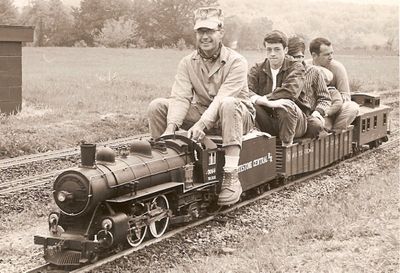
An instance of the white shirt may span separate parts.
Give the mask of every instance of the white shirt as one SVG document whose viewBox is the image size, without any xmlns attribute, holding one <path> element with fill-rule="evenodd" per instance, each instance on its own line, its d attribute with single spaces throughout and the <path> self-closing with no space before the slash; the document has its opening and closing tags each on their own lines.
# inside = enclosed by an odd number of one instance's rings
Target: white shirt
<svg viewBox="0 0 400 273">
<path fill-rule="evenodd" d="M 281 67 L 277 68 L 279 69 L 273 69 L 271 66 L 272 81 L 273 79 L 272 91 L 274 91 L 276 89 L 277 75 L 278 74 Z"/>
<path fill-rule="evenodd" d="M 281 68 L 280 66 L 278 69 L 274 69 L 271 67 L 270 66 L 272 77 L 273 82 L 272 89 L 273 92 L 276 88 L 277 79 L 277 75 L 279 72 Z M 257 98 L 258 100 L 261 96 L 257 94 L 256 94 L 252 96 L 251 95 L 250 99 L 254 105 L 255 103 L 256 105 Z"/>
</svg>

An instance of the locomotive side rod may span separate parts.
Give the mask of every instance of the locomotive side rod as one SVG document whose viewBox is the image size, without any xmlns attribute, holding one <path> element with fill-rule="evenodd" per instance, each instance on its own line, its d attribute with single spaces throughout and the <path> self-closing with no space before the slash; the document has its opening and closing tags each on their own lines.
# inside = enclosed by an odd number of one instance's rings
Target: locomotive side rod
<svg viewBox="0 0 400 273">
<path fill-rule="evenodd" d="M 291 186 L 296 184 L 300 184 L 308 180 L 316 177 L 332 169 L 342 165 L 346 162 L 351 162 L 365 155 L 367 155 L 379 149 L 389 147 L 394 144 L 397 145 L 400 138 L 399 137 L 387 142 L 376 149 L 372 149 L 343 161 L 307 175 L 265 192 L 258 196 L 249 199 L 217 212 L 211 215 L 179 228 L 172 230 L 161 237 L 160 238 L 152 239 L 143 243 L 139 246 L 134 248 L 130 248 L 98 261 L 95 263 L 87 265 L 71 271 L 71 273 L 78 273 L 89 272 L 101 266 L 123 257 L 131 254 L 146 247 L 154 244 L 160 242 L 165 239 L 170 238 L 189 229 L 193 228 L 213 220 L 218 216 L 224 215 L 255 202 L 282 190 L 286 189 Z"/>
<path fill-rule="evenodd" d="M 42 265 L 25 272 L 26 273 L 50 273 L 48 272 L 56 273 L 60 273 L 69 272 L 68 270 L 56 269 L 49 263 Z"/>
</svg>

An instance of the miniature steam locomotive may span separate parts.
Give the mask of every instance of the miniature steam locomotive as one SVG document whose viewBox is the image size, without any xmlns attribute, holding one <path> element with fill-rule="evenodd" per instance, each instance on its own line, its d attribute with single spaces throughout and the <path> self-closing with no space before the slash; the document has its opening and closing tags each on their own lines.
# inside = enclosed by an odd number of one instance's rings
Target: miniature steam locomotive
<svg viewBox="0 0 400 273">
<path fill-rule="evenodd" d="M 147 236 L 156 237 L 162 236 L 170 225 L 189 222 L 205 215 L 215 207 L 221 185 L 224 162 L 224 151 L 221 144 L 221 137 L 208 135 L 202 143 L 196 143 L 179 133 L 156 140 L 136 140 L 129 149 L 122 152 L 118 156 L 109 148 L 96 149 L 94 144 L 82 144 L 81 149 L 81 166 L 62 172 L 56 179 L 53 188 L 54 200 L 60 211 L 50 213 L 48 219 L 50 236 L 35 236 L 34 242 L 44 246 L 44 257 L 47 262 L 58 265 L 76 265 L 95 261 L 100 253 L 125 243 L 132 247 L 139 246 Z M 387 140 L 389 107 L 379 104 L 379 97 L 365 94 L 358 94 L 352 99 L 360 104 L 360 114 L 351 126 L 339 133 L 332 133 L 317 139 L 300 139 L 290 147 L 282 147 L 276 137 L 256 131 L 251 132 L 243 137 L 243 143 L 239 164 L 239 178 L 242 184 L 244 194 L 257 190 L 268 190 L 272 184 L 297 175 L 317 170 L 336 162 L 367 146 L 374 147 Z"/>
</svg>

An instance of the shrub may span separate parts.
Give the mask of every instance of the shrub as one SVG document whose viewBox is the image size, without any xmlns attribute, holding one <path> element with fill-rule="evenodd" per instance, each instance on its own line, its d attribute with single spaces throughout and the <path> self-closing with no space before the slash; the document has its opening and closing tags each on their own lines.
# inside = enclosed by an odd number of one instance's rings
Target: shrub
<svg viewBox="0 0 400 273">
<path fill-rule="evenodd" d="M 127 48 L 133 43 L 137 33 L 137 24 L 134 20 L 130 19 L 125 19 L 124 17 L 120 17 L 118 20 L 110 19 L 105 22 L 104 26 L 98 34 L 94 36 L 95 45 L 115 48 L 116 47 L 125 47 Z"/>
<path fill-rule="evenodd" d="M 141 37 L 139 37 L 136 42 L 136 47 L 139 48 L 146 48 L 147 46 L 147 42 Z"/>
<path fill-rule="evenodd" d="M 187 46 L 185 40 L 182 38 L 180 38 L 177 43 L 176 46 L 180 51 L 187 49 Z"/>
<path fill-rule="evenodd" d="M 87 45 L 85 41 L 83 40 L 79 40 L 81 41 L 78 41 L 74 43 L 74 47 L 87 47 Z"/>
</svg>

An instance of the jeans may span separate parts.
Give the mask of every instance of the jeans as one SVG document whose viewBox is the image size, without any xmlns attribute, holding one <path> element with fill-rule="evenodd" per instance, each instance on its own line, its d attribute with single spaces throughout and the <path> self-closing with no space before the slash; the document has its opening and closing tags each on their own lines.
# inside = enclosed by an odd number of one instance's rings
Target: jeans
<svg viewBox="0 0 400 273">
<path fill-rule="evenodd" d="M 290 101 L 291 106 L 284 109 L 278 108 L 273 110 L 267 107 L 255 105 L 256 111 L 256 125 L 262 132 L 266 132 L 272 135 L 279 136 L 279 137 L 283 143 L 289 143 L 289 144 L 293 142 L 294 137 L 302 137 L 306 133 L 307 127 L 307 117 L 302 111 L 294 102 Z"/>
</svg>

